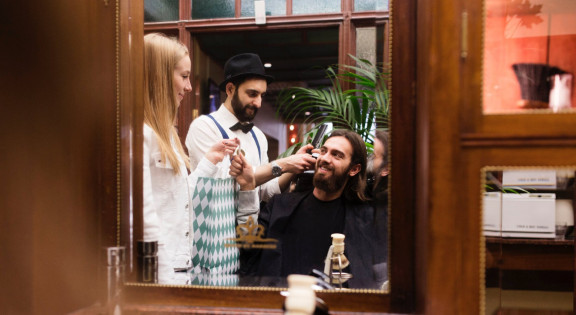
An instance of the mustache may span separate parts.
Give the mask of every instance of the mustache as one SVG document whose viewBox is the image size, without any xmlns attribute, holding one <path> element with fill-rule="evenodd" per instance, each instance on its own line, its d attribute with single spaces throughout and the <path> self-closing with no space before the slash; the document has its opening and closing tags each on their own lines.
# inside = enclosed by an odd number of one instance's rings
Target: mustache
<svg viewBox="0 0 576 315">
<path fill-rule="evenodd" d="M 328 162 L 320 161 L 318 161 L 317 166 L 317 168 L 324 167 L 329 170 L 332 170 L 333 169 Z"/>
</svg>

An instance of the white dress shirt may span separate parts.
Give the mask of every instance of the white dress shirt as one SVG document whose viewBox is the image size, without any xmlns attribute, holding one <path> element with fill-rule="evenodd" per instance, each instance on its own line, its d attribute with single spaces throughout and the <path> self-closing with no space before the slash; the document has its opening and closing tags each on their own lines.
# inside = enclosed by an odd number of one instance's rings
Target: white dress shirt
<svg viewBox="0 0 576 315">
<path fill-rule="evenodd" d="M 254 131 L 260 147 L 260 153 L 251 132 L 245 133 L 240 130 L 232 131 L 229 128 L 240 121 L 222 104 L 219 109 L 211 114 L 222 127 L 230 139 L 239 138 L 241 147 L 249 163 L 255 168 L 261 165 L 265 165 L 269 162 L 267 154 L 268 146 L 266 137 L 260 129 L 254 126 L 252 130 Z M 208 150 L 212 146 L 223 138 L 221 133 L 214 121 L 206 115 L 202 115 L 193 121 L 189 129 L 185 142 L 190 156 L 191 164 L 191 168 L 195 169 L 198 163 Z M 258 187 L 259 191 L 260 199 L 266 201 L 272 196 L 281 192 L 277 177 Z M 229 159 L 224 159 L 219 167 L 217 178 L 224 178 L 229 177 Z"/>
</svg>

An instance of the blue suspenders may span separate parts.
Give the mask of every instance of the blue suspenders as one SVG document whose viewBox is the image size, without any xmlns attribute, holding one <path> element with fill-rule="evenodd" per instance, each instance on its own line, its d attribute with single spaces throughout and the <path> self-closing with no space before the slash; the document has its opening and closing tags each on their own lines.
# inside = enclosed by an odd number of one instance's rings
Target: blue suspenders
<svg viewBox="0 0 576 315">
<path fill-rule="evenodd" d="M 221 133 L 223 139 L 229 139 L 229 137 L 226 132 L 223 128 L 216 120 L 211 114 L 206 115 L 213 120 Z M 253 130 L 250 130 L 250 132 L 253 138 L 254 139 L 258 150 L 260 162 L 261 162 L 261 153 L 259 143 L 257 138 Z"/>
</svg>

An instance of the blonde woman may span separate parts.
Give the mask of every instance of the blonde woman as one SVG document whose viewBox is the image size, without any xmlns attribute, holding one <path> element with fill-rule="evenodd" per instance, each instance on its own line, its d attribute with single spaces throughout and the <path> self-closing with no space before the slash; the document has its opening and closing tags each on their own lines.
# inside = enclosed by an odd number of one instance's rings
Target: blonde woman
<svg viewBox="0 0 576 315">
<path fill-rule="evenodd" d="M 194 177 L 198 176 L 209 177 L 217 172 L 216 164 L 232 153 L 238 145 L 238 139 L 223 140 L 214 145 L 206 154 L 194 172 L 189 175 L 188 170 L 190 166 L 189 159 L 182 147 L 175 126 L 178 108 L 186 93 L 192 90 L 189 77 L 191 72 L 191 62 L 187 48 L 177 40 L 158 33 L 152 33 L 144 37 L 145 80 L 143 169 L 144 225 L 144 241 L 158 241 L 158 283 L 186 284 L 188 277 L 185 271 L 191 269 L 191 242 L 192 232 L 190 228 L 190 195 L 189 185 L 195 182 Z"/>
</svg>

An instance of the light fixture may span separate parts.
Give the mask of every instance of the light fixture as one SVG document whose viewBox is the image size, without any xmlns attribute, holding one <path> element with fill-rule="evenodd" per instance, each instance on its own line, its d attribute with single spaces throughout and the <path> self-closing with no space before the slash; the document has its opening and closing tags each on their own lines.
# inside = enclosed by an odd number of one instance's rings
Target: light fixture
<svg viewBox="0 0 576 315">
<path fill-rule="evenodd" d="M 289 130 L 292 131 L 293 131 L 295 127 L 294 126 L 292 123 L 290 126 L 289 124 Z"/>
<path fill-rule="evenodd" d="M 271 68 L 272 66 L 272 64 L 270 63 L 264 63 L 264 67 L 267 68 Z"/>
</svg>

